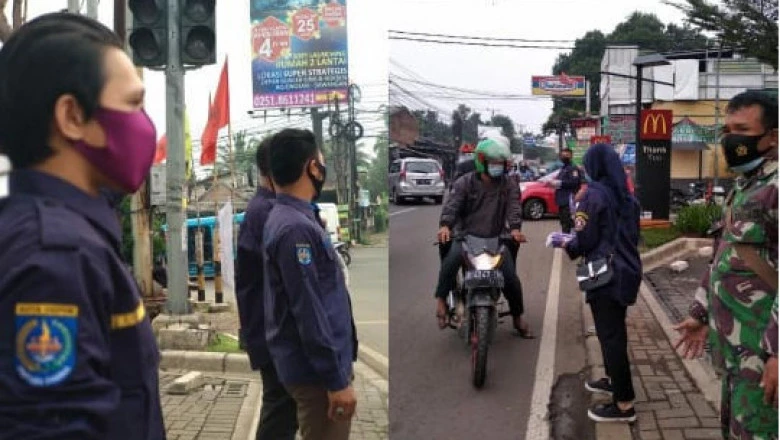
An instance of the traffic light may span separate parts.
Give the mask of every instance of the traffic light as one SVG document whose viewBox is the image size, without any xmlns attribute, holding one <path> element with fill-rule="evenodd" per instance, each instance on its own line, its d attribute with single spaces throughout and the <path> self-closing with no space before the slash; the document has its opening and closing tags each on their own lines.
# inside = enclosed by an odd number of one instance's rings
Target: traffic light
<svg viewBox="0 0 780 440">
<path fill-rule="evenodd" d="M 166 0 L 128 0 L 128 6 L 133 16 L 133 24 L 129 39 L 129 43 L 132 49 L 134 64 L 145 67 L 154 67 L 167 65 L 168 51 L 168 28 L 167 5 Z"/>
<path fill-rule="evenodd" d="M 181 47 L 181 59 L 183 65 L 207 65 L 216 63 L 215 5 L 215 0 L 182 0 L 180 13 Z"/>
</svg>

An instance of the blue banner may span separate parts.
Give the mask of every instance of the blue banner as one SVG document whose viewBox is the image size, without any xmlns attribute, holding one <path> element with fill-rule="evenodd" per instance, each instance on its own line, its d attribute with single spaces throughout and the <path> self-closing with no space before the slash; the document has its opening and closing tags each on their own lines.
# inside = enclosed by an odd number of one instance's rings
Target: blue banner
<svg viewBox="0 0 780 440">
<path fill-rule="evenodd" d="M 315 0 L 252 0 L 250 7 L 252 50 L 253 107 L 257 109 L 268 108 L 314 107 L 327 105 L 329 98 L 346 101 L 349 82 L 348 70 L 347 17 L 346 0 L 331 0 L 327 2 Z"/>
</svg>

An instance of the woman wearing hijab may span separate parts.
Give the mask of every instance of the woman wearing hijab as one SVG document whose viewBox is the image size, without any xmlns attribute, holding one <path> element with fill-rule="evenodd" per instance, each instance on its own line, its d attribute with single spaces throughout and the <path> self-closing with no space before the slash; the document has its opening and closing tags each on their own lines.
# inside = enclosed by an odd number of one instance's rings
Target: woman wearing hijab
<svg viewBox="0 0 780 440">
<path fill-rule="evenodd" d="M 584 158 L 585 178 L 589 185 L 578 204 L 575 216 L 575 234 L 570 238 L 552 239 L 552 245 L 564 249 L 571 259 L 582 257 L 589 262 L 608 257 L 614 275 L 608 284 L 586 292 L 586 300 L 591 308 L 603 356 L 607 377 L 585 384 L 589 391 L 612 395 L 613 403 L 596 405 L 587 412 L 592 420 L 600 422 L 634 422 L 636 418 L 633 402 L 635 396 L 632 384 L 627 348 L 627 331 L 625 322 L 627 307 L 635 303 L 641 279 L 642 269 L 638 251 L 639 227 L 639 205 L 628 189 L 626 175 L 617 153 L 607 144 L 597 144 L 588 149 Z"/>
</svg>

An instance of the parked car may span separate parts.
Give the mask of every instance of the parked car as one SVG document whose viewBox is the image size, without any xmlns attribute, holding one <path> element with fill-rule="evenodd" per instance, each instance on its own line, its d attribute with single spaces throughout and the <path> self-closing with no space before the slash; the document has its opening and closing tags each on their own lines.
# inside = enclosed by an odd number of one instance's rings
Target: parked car
<svg viewBox="0 0 780 440">
<path fill-rule="evenodd" d="M 391 163 L 388 176 L 391 201 L 395 204 L 400 204 L 406 199 L 412 199 L 420 201 L 426 197 L 433 198 L 436 204 L 441 204 L 445 193 L 445 177 L 444 172 L 439 162 L 433 159 L 419 158 L 403 158 Z"/>
<path fill-rule="evenodd" d="M 555 201 L 555 189 L 546 183 L 557 178 L 560 168 L 532 182 L 524 182 L 520 183 L 521 195 L 521 201 L 524 217 L 528 219 L 535 220 L 541 219 L 546 215 L 558 215 L 558 207 Z M 587 185 L 583 183 L 581 188 Z"/>
</svg>

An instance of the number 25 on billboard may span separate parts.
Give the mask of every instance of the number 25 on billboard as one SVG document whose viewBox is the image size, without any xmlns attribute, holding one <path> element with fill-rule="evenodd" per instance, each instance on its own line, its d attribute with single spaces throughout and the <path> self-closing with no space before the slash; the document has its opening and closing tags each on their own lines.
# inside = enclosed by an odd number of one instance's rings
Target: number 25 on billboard
<svg viewBox="0 0 780 440">
<path fill-rule="evenodd" d="M 303 34 L 310 33 L 315 31 L 314 20 L 310 18 L 308 19 L 299 19 L 297 23 L 298 31 L 299 34 Z"/>
</svg>

